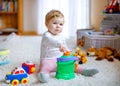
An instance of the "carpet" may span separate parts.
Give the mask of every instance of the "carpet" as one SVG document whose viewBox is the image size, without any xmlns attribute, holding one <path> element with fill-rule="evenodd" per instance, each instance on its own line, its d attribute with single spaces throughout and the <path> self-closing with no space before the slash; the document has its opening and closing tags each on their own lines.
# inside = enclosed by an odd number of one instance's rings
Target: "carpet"
<svg viewBox="0 0 120 86">
<path fill-rule="evenodd" d="M 28 84 L 24 85 L 20 83 L 18 86 L 120 86 L 120 61 L 119 61 L 115 59 L 114 62 L 109 62 L 106 60 L 105 59 L 101 61 L 97 61 L 96 62 L 95 57 L 87 57 L 88 60 L 86 64 L 81 64 L 82 67 L 87 69 L 92 68 L 97 68 L 99 71 L 99 73 L 98 73 L 92 77 L 87 77 L 80 74 L 75 74 L 75 78 L 70 80 L 67 80 L 57 79 L 53 76 L 55 76 L 55 73 L 51 73 L 50 76 L 50 81 L 47 83 L 42 83 L 38 81 L 37 75 L 37 71 L 29 76 L 29 80 Z M 6 73 L 12 70 L 16 67 L 20 67 L 21 66 L 23 62 L 30 61 L 31 61 L 36 64 L 36 70 L 38 70 L 39 66 L 40 54 L 40 50 L 41 36 L 19 36 L 11 38 L 9 38 L 6 36 L 0 36 L 0 48 L 3 49 L 8 49 L 10 50 L 10 54 L 9 54 L 8 58 L 10 58 L 10 63 L 3 65 L 0 66 L 0 86 L 11 86 L 11 84 L 6 84 L 5 81 L 5 77 Z M 76 41 L 73 37 L 72 41 L 71 39 L 67 39 L 66 41 L 68 45 L 68 48 L 72 50 L 75 50 L 76 46 Z M 7 39 L 7 40 L 4 39 L 8 38 Z"/>
</svg>

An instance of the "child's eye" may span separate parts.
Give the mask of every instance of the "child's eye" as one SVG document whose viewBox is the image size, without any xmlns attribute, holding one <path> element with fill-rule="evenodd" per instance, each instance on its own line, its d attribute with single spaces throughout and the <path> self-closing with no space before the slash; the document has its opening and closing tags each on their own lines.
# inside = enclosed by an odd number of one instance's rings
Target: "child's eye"
<svg viewBox="0 0 120 86">
<path fill-rule="evenodd" d="M 53 22 L 53 24 L 58 24 L 55 22 Z"/>
<path fill-rule="evenodd" d="M 61 26 L 63 26 L 62 22 L 60 25 Z"/>
</svg>

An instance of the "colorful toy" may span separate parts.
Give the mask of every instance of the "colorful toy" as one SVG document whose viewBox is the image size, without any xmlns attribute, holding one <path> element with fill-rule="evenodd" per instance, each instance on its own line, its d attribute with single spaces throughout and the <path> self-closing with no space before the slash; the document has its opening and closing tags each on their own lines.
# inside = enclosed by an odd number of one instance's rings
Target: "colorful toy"
<svg viewBox="0 0 120 86">
<path fill-rule="evenodd" d="M 56 76 L 54 76 L 58 79 L 65 79 L 66 80 L 75 78 L 74 69 L 75 71 L 75 63 L 77 59 L 78 61 L 78 58 L 69 53 L 71 52 L 67 51 L 67 52 L 66 52 L 59 58 L 57 58 L 57 67 Z"/>
<path fill-rule="evenodd" d="M 22 64 L 22 67 L 15 67 L 15 69 L 14 69 L 10 72 L 7 73 L 5 77 L 5 79 L 6 83 L 10 83 L 14 86 L 18 85 L 20 81 L 22 84 L 27 84 L 28 82 L 28 78 L 29 74 L 33 73 L 34 71 L 35 73 L 35 64 L 33 63 L 26 62 Z"/>
<path fill-rule="evenodd" d="M 119 0 L 112 0 L 108 1 L 108 6 L 105 7 L 104 12 L 107 13 L 116 13 L 120 12 L 120 6 L 119 8 L 120 3 Z"/>
<path fill-rule="evenodd" d="M 72 54 L 77 57 L 78 57 L 78 62 L 79 64 L 83 64 L 87 62 L 87 60 L 85 52 L 83 52 L 79 47 L 76 48 L 76 52 Z"/>
<path fill-rule="evenodd" d="M 18 85 L 19 83 L 20 82 L 24 84 L 28 83 L 28 75 L 22 67 L 18 68 L 16 68 L 11 72 L 7 73 L 6 78 L 5 76 L 6 83 L 10 83 L 14 86 Z"/>
<path fill-rule="evenodd" d="M 113 62 L 115 57 L 116 59 L 120 60 L 120 53 L 114 48 L 112 48 L 107 46 L 104 47 L 98 49 L 93 47 L 92 47 L 87 50 L 87 54 L 88 56 L 93 55 L 97 57 L 96 60 L 99 60 L 106 59 L 111 62 Z"/>
<path fill-rule="evenodd" d="M 8 64 L 10 61 L 8 58 L 8 56 L 10 52 L 8 49 L 0 49 L 0 65 Z"/>
<path fill-rule="evenodd" d="M 34 64 L 30 62 L 25 62 L 27 63 L 23 63 L 22 66 L 28 74 L 33 74 L 31 73 L 35 72 L 36 68 L 35 70 L 35 64 Z"/>
<path fill-rule="evenodd" d="M 114 30 L 114 28 L 107 28 L 103 31 L 104 35 L 115 35 Z"/>
</svg>

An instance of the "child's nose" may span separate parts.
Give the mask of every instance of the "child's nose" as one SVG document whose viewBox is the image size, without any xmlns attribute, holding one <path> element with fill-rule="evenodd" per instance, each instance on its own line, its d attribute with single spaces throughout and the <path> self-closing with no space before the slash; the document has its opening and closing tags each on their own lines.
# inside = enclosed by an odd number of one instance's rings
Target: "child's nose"
<svg viewBox="0 0 120 86">
<path fill-rule="evenodd" d="M 61 25 L 57 24 L 57 28 L 61 27 L 59 26 Z"/>
</svg>

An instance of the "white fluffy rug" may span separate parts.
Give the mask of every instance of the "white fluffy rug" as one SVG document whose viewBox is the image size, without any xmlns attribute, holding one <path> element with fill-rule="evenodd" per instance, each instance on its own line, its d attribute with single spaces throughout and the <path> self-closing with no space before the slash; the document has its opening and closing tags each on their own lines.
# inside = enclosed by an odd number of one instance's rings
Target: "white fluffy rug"
<svg viewBox="0 0 120 86">
<path fill-rule="evenodd" d="M 20 84 L 17 86 L 120 86 L 120 61 L 116 60 L 113 62 L 108 62 L 107 60 L 97 61 L 96 62 L 95 57 L 88 57 L 88 62 L 85 64 L 80 65 L 83 66 L 85 68 L 97 68 L 99 71 L 99 73 L 92 77 L 86 77 L 80 74 L 76 74 L 76 77 L 74 79 L 68 80 L 59 80 L 54 77 L 55 73 L 51 73 L 51 78 L 49 82 L 47 83 L 40 83 L 37 78 L 37 72 L 29 76 L 29 81 L 27 85 L 24 85 Z M 0 36 L 0 49 L 9 49 L 10 51 L 10 56 L 9 54 L 10 62 L 11 63 L 4 65 L 0 66 L 0 86 L 11 86 L 11 84 L 7 84 L 4 82 L 6 73 L 12 70 L 16 67 L 22 66 L 21 65 L 22 63 L 26 61 L 31 61 L 35 63 L 36 65 L 36 69 L 38 69 L 39 65 L 40 54 L 40 50 L 41 36 L 22 36 L 13 38 L 9 40 L 3 42 L 3 39 L 7 37 L 5 36 Z M 74 40 L 67 40 L 67 42 L 69 45 L 70 43 L 69 48 L 75 50 L 76 46 L 75 45 L 76 41 Z"/>
</svg>

